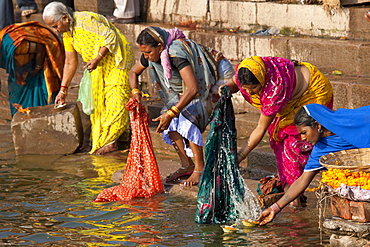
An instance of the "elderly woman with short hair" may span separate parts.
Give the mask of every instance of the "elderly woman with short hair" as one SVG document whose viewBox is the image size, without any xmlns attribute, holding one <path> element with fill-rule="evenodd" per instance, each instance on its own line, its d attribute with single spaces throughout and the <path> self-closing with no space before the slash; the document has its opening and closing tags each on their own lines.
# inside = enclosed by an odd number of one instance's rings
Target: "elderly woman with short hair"
<svg viewBox="0 0 370 247">
<path fill-rule="evenodd" d="M 130 44 L 114 25 L 107 20 L 104 16 L 91 12 L 75 12 L 70 8 L 59 2 L 51 2 L 44 8 L 43 18 L 46 24 L 52 28 L 57 32 L 63 34 L 63 38 L 66 55 L 66 61 L 64 69 L 61 92 L 57 95 L 55 103 L 60 104 L 64 103 L 68 88 L 76 71 L 78 62 L 77 54 L 80 54 L 87 65 L 83 66 L 91 72 L 92 82 L 92 87 L 95 107 L 94 112 L 90 115 L 91 125 L 91 137 L 92 143 L 91 154 L 103 154 L 118 150 L 117 140 L 124 132 L 129 130 L 129 116 L 125 106 L 129 99 L 130 95 L 130 88 L 128 80 L 128 74 L 130 69 L 134 62 L 134 58 Z"/>
</svg>

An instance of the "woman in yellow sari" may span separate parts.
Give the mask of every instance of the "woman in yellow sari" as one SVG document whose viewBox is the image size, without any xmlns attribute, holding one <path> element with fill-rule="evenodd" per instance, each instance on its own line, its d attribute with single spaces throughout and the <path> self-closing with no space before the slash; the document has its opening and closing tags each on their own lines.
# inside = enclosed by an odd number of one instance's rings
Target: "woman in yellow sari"
<svg viewBox="0 0 370 247">
<path fill-rule="evenodd" d="M 92 126 L 91 131 L 92 148 L 90 154 L 102 154 L 114 151 L 118 149 L 117 140 L 129 127 L 129 117 L 124 105 L 128 102 L 130 95 L 130 88 L 128 80 L 128 74 L 131 67 L 134 63 L 134 58 L 130 44 L 114 25 L 107 20 L 104 16 L 91 12 L 75 12 L 70 8 L 59 2 L 51 2 L 44 8 L 43 18 L 46 24 L 52 28 L 57 32 L 63 34 L 63 39 L 66 52 L 66 60 L 60 94 L 57 95 L 55 104 L 64 104 L 68 88 L 77 68 L 78 61 L 77 54 L 80 54 L 87 65 L 83 66 L 91 72 L 94 101 L 95 106 L 94 111 L 90 116 Z"/>
</svg>

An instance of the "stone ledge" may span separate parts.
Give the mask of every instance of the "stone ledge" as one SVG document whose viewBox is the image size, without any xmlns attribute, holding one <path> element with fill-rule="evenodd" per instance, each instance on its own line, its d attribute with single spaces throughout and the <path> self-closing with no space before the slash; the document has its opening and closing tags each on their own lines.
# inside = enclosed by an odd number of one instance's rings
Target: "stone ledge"
<svg viewBox="0 0 370 247">
<path fill-rule="evenodd" d="M 329 230 L 336 232 L 337 234 L 348 235 L 353 235 L 361 238 L 365 237 L 369 238 L 370 236 L 370 223 L 360 223 L 356 221 L 348 220 L 333 216 L 328 218 L 324 220 L 323 225 L 323 227 Z"/>
</svg>

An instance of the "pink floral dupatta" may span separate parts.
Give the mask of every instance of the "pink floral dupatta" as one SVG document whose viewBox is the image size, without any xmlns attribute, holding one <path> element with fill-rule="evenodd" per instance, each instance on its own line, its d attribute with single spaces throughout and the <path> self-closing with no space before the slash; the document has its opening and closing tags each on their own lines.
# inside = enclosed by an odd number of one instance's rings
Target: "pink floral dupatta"
<svg viewBox="0 0 370 247">
<path fill-rule="evenodd" d="M 235 77 L 237 85 L 244 98 L 250 103 L 261 111 L 262 114 L 268 116 L 280 113 L 288 103 L 290 100 L 296 83 L 295 78 L 294 64 L 290 60 L 279 57 L 263 57 L 253 56 L 242 61 L 236 69 L 238 73 L 239 68 L 248 68 L 257 78 L 263 87 L 262 92 L 258 95 L 249 95 L 241 86 L 236 73 Z"/>
<path fill-rule="evenodd" d="M 237 72 L 242 67 L 248 68 L 257 78 L 263 87 L 260 95 L 249 95 L 241 86 L 236 73 L 235 77 L 237 85 L 241 93 L 246 100 L 261 111 L 262 115 L 270 116 L 276 114 L 275 118 L 268 128 L 270 136 L 270 144 L 275 153 L 278 172 L 283 186 L 287 183 L 291 184 L 300 176 L 307 161 L 311 146 L 307 143 L 300 140 L 299 134 L 292 122 L 291 116 L 287 122 L 285 117 L 288 115 L 294 115 L 294 111 L 292 111 L 291 107 L 287 107 L 292 97 L 293 91 L 296 86 L 294 64 L 290 60 L 278 57 L 261 57 L 253 56 L 242 61 L 237 68 Z"/>
</svg>

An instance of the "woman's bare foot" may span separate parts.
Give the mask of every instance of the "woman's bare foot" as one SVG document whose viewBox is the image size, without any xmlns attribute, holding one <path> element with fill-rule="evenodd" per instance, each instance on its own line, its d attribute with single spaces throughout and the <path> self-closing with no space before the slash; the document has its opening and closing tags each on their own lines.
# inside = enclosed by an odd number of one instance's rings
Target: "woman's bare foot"
<svg viewBox="0 0 370 247">
<path fill-rule="evenodd" d="M 181 166 L 178 170 L 173 173 L 172 173 L 166 178 L 166 182 L 171 182 L 177 179 L 182 177 L 191 175 L 193 172 L 194 166 L 184 167 Z"/>
<path fill-rule="evenodd" d="M 200 178 L 202 174 L 202 172 L 200 171 L 193 171 L 192 175 L 184 182 L 180 184 L 183 186 L 188 187 L 194 186 L 199 184 Z"/>
<path fill-rule="evenodd" d="M 118 146 L 117 142 L 114 142 L 106 145 L 94 152 L 94 154 L 96 154 L 100 155 L 116 151 L 118 150 Z"/>
<path fill-rule="evenodd" d="M 288 205 L 296 208 L 298 208 L 302 207 L 301 200 L 300 202 L 300 197 L 298 197 L 298 198 L 292 201 L 292 202 Z"/>
</svg>

